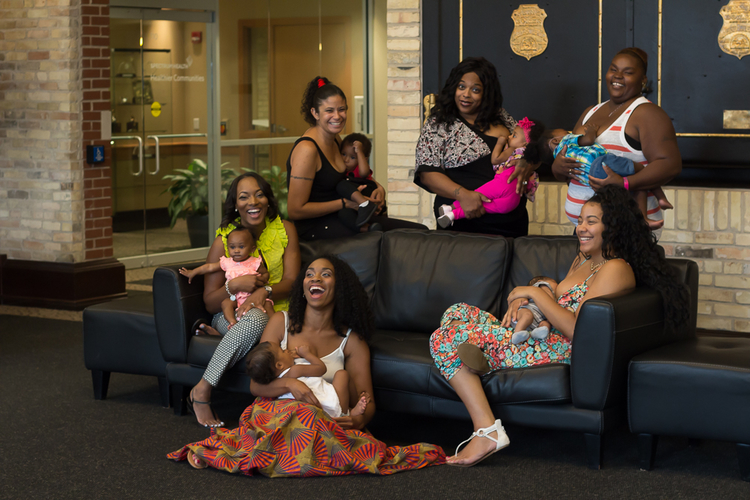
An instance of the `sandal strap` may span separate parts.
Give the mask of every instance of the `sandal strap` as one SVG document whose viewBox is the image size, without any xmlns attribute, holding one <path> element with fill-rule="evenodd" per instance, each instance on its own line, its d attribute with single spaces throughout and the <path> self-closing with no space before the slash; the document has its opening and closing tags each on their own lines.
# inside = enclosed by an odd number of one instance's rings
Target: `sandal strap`
<svg viewBox="0 0 750 500">
<path fill-rule="evenodd" d="M 488 434 L 492 432 L 497 432 L 499 436 L 498 424 L 499 420 L 496 420 L 492 426 L 481 428 L 471 434 L 470 438 L 469 438 L 459 444 L 456 449 L 455 455 L 459 454 L 459 449 L 465 444 L 471 441 L 475 437 L 482 437 L 487 438 L 491 440 L 496 443 L 496 449 L 499 444 L 499 439 L 491 436 Z"/>
</svg>

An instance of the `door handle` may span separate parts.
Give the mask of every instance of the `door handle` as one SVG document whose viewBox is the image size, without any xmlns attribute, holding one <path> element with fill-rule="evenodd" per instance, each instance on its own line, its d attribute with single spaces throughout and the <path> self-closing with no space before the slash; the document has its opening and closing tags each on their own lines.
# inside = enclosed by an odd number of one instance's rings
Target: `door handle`
<svg viewBox="0 0 750 500">
<path fill-rule="evenodd" d="M 111 141 L 120 140 L 136 139 L 139 143 L 137 147 L 138 153 L 138 158 L 139 168 L 137 172 L 134 172 L 132 167 L 128 167 L 132 176 L 140 176 L 143 171 L 143 139 L 139 136 L 114 136 L 116 137 L 111 137 Z"/>
<path fill-rule="evenodd" d="M 149 171 L 148 173 L 151 175 L 156 175 L 160 170 L 160 138 L 173 138 L 196 137 L 207 137 L 207 133 L 194 133 L 192 134 L 173 134 L 151 135 L 147 136 L 147 140 L 149 139 L 153 139 L 155 143 L 155 157 L 156 161 L 155 163 L 156 167 L 153 172 Z"/>
</svg>

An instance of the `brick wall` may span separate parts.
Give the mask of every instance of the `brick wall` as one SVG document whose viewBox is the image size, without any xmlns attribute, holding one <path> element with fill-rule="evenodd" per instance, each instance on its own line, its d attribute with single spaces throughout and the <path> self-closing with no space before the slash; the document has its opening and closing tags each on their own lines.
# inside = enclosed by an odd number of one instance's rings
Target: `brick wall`
<svg viewBox="0 0 750 500">
<path fill-rule="evenodd" d="M 0 5 L 0 108 L 3 114 L 0 126 L 0 251 L 12 259 L 71 262 L 83 260 L 80 106 L 82 95 L 80 79 L 80 0 L 4 0 Z"/>
<path fill-rule="evenodd" d="M 110 110 L 109 95 L 108 0 L 4 0 L 0 5 L 0 173 L 0 252 L 12 259 L 54 262 L 78 262 L 112 255 L 109 153 L 104 167 L 84 168 L 85 144 L 94 144 L 99 137 L 99 110 Z"/>
<path fill-rule="evenodd" d="M 430 195 L 416 186 L 412 181 L 414 166 L 414 148 L 419 135 L 422 121 L 421 68 L 421 37 L 420 0 L 387 0 L 387 54 L 388 126 L 388 202 L 389 214 L 403 219 L 430 224 L 434 227 L 431 207 L 432 203 Z"/>
<path fill-rule="evenodd" d="M 101 141 L 101 112 L 111 110 L 110 93 L 109 5 L 109 0 L 81 0 L 81 25 L 82 29 L 81 46 L 81 71 L 83 93 L 82 112 L 82 147 L 84 158 L 86 145 L 104 145 L 105 156 L 104 162 L 91 165 L 83 162 L 85 235 L 85 261 L 113 256 L 112 223 L 112 187 L 111 150 L 109 141 Z"/>
</svg>

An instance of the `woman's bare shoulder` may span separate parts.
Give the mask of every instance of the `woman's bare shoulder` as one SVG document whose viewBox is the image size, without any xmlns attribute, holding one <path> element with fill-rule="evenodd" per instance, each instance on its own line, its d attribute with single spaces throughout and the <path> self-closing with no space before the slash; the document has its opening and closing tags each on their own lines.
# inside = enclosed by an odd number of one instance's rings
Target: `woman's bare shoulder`
<svg viewBox="0 0 750 500">
<path fill-rule="evenodd" d="M 629 263 L 623 259 L 618 258 L 616 259 L 611 259 L 604 264 L 598 274 L 597 278 L 604 278 L 605 281 L 613 280 L 621 283 L 627 287 L 634 286 L 635 284 L 635 275 Z"/>
</svg>

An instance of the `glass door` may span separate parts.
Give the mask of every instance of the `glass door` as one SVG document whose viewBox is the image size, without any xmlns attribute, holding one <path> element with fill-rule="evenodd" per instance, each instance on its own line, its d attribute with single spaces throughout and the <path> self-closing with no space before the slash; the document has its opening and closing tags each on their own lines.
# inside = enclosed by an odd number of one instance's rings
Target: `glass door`
<svg viewBox="0 0 750 500">
<path fill-rule="evenodd" d="M 206 47 L 212 30 L 206 16 L 198 13 L 155 8 L 146 9 L 112 6 L 110 24 L 112 122 L 113 239 L 115 256 L 129 267 L 139 267 L 204 258 L 209 241 L 209 209 L 217 196 L 215 174 L 209 150 L 209 128 L 213 122 L 209 84 L 214 80 L 209 73 L 210 50 Z M 214 141 L 218 140 L 218 132 L 211 134 Z M 210 212 L 221 210 L 218 206 Z"/>
</svg>

